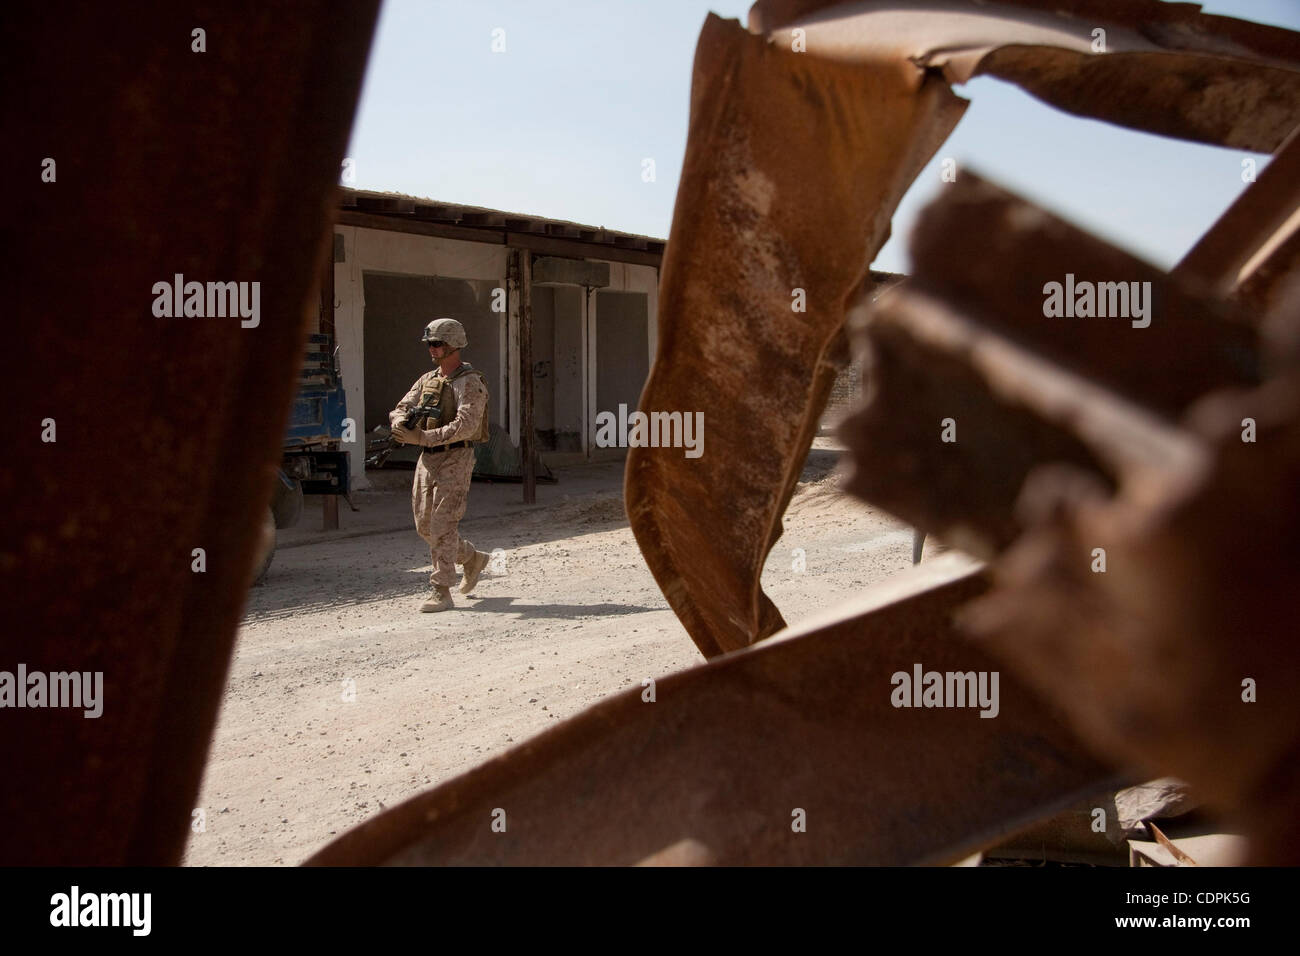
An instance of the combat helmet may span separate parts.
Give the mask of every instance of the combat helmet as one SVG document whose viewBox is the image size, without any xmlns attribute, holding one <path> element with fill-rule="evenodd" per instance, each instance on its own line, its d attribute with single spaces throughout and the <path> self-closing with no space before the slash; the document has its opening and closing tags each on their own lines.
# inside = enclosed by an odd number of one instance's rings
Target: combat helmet
<svg viewBox="0 0 1300 956">
<path fill-rule="evenodd" d="M 427 324 L 421 341 L 426 343 L 437 340 L 445 342 L 454 349 L 466 348 L 468 344 L 466 333 L 461 323 L 451 318 L 438 318 Z"/>
</svg>

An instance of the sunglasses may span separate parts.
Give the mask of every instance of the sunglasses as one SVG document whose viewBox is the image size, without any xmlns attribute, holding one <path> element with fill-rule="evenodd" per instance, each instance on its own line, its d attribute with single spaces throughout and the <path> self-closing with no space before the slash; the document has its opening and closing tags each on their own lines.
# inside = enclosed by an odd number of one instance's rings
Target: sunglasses
<svg viewBox="0 0 1300 956">
<path fill-rule="evenodd" d="M 430 347 L 442 347 L 446 345 L 445 341 L 437 340 L 430 340 L 425 343 Z"/>
</svg>

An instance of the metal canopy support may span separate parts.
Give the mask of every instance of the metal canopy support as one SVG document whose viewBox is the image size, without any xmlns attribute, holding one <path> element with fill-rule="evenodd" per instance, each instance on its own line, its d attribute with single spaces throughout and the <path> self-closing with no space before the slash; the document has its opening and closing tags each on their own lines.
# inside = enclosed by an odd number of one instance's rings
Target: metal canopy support
<svg viewBox="0 0 1300 956">
<path fill-rule="evenodd" d="M 521 422 L 520 427 L 520 448 L 523 485 L 523 501 L 528 505 L 536 502 L 536 477 L 533 457 L 534 439 L 534 399 L 532 365 L 532 305 L 531 300 L 533 252 L 519 249 L 516 254 L 519 258 L 520 316 L 519 329 Z"/>
</svg>

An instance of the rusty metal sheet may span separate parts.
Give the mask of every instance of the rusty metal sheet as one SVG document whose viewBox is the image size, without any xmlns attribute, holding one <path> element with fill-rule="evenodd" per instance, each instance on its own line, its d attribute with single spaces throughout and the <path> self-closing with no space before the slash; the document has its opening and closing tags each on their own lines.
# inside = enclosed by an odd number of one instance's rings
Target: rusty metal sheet
<svg viewBox="0 0 1300 956">
<path fill-rule="evenodd" d="M 1233 290 L 1231 299 L 1253 314 L 1267 316 L 1275 311 L 1285 293 L 1287 282 L 1295 276 L 1300 268 L 1300 227 L 1275 246 L 1270 247 L 1267 251 Z M 1261 329 L 1266 367 L 1274 361 L 1277 350 L 1283 347 L 1282 343 L 1273 341 L 1274 332 L 1265 324 Z"/>
<path fill-rule="evenodd" d="M 36 670 L 102 673 L 102 715 L 86 719 L 80 710 L 7 709 L 0 741 L 0 861 L 6 864 L 174 864 L 180 860 L 227 671 L 302 348 L 329 242 L 333 195 L 377 11 L 374 0 L 348 5 L 272 1 L 211 6 L 200 19 L 168 2 L 142 2 L 126 17 L 115 7 L 82 4 L 68 17 L 31 3 L 8 7 L 7 81 L 3 86 L 2 138 L 26 172 L 9 183 L 11 298 L 4 350 L 4 408 L 15 426 L 0 480 L 8 518 L 0 548 L 0 601 L 6 610 L 5 660 Z M 184 281 L 260 283 L 258 319 L 156 316 L 154 285 Z M 43 159 L 54 159 L 55 181 L 42 181 Z M 45 419 L 54 419 L 56 441 L 42 441 Z M 205 551 L 205 570 L 195 571 L 195 548 Z M 204 28 L 203 52 L 191 30 Z"/>
<path fill-rule="evenodd" d="M 1144 415 L 1172 424 L 1206 391 L 1224 387 L 1249 387 L 1259 382 L 1259 336 L 1249 318 L 1226 304 L 1211 302 L 1134 257 L 967 173 L 920 216 L 911 241 L 914 276 L 876 302 L 860 331 L 868 389 L 865 404 L 842 424 L 841 433 L 857 461 L 845 488 L 976 554 L 990 555 L 1010 544 L 1024 528 L 1016 504 L 1030 470 L 1050 461 L 1069 465 L 1102 487 L 1112 487 L 1117 459 L 1169 452 L 1156 421 L 1139 433 L 1129 428 L 1126 412 L 1109 412 L 1117 395 L 1140 404 Z M 1047 285 L 1055 281 L 1073 306 L 1070 282 L 1138 285 L 1147 316 L 1044 316 Z M 1135 305 L 1127 294 L 1105 306 Z"/>
<path fill-rule="evenodd" d="M 865 407 L 843 425 L 857 463 L 849 488 L 912 519 L 997 551 L 993 589 L 961 612 L 960 622 L 1048 699 L 1069 709 L 1072 725 L 1097 753 L 1152 774 L 1176 774 L 1213 808 L 1231 813 L 1250 838 L 1254 863 L 1295 863 L 1300 857 L 1300 777 L 1294 766 L 1300 747 L 1300 650 L 1294 643 L 1294 596 L 1300 584 L 1294 541 L 1300 532 L 1300 379 L 1292 352 L 1274 349 L 1274 362 L 1264 365 L 1261 326 L 1274 342 L 1295 342 L 1300 325 L 1300 287 L 1278 281 L 1285 294 L 1268 322 L 1212 297 L 1199 274 L 1150 279 L 1165 310 L 1143 329 L 1095 317 L 1067 325 L 1041 314 L 1043 279 L 1067 266 L 1084 278 L 1144 281 L 1149 268 L 975 179 L 950 190 L 924 214 L 914 239 L 916 274 L 903 286 L 880 299 L 865 319 L 873 386 Z M 945 402 L 956 402 L 957 441 L 946 450 L 933 423 Z M 999 266 L 990 278 L 968 236 L 983 222 L 979 245 Z M 1262 217 L 1286 222 L 1291 208 L 1240 218 L 1250 236 Z"/>
<path fill-rule="evenodd" d="M 940 72 L 951 83 L 963 83 L 976 76 L 989 75 L 1011 82 L 1053 106 L 1075 114 L 1150 132 L 1236 148 L 1272 153 L 1292 130 L 1300 103 L 1300 45 L 1294 32 L 1226 17 L 1201 14 L 1195 5 L 1105 0 L 1008 0 L 1000 3 L 965 0 L 875 0 L 837 4 L 796 0 L 759 1 L 751 11 L 750 26 L 787 45 L 793 28 L 803 29 L 808 54 L 853 62 L 893 62 L 901 69 Z M 1099 29 L 1105 47 L 1097 48 Z"/>
<path fill-rule="evenodd" d="M 1149 467 L 1122 470 L 1119 489 L 1113 497 L 1091 496 L 1059 485 L 1048 490 L 1055 504 L 996 565 L 997 589 L 966 612 L 963 621 L 1046 697 L 1069 709 L 1073 725 L 1098 751 L 1185 779 L 1205 801 L 1232 813 L 1251 841 L 1253 863 L 1300 863 L 1300 774 L 1296 770 L 1300 746 L 1300 648 L 1295 641 L 1295 595 L 1300 588 L 1300 566 L 1295 553 L 1300 517 L 1294 492 L 1300 487 L 1300 379 L 1291 376 L 1251 391 L 1219 393 L 1203 401 L 1188 418 L 1186 433 L 1212 452 L 1204 467 L 1188 471 L 1173 461 L 1162 476 Z M 1242 442 L 1243 419 L 1256 421 L 1256 441 Z M 1105 571 L 1095 572 L 1098 547 L 1104 551 Z"/>
<path fill-rule="evenodd" d="M 1108 26 L 1109 53 L 1094 56 L 1085 21 L 1035 7 L 951 2 L 919 8 L 885 3 L 845 4 L 790 21 L 806 29 L 810 53 L 788 52 L 780 42 L 763 48 L 713 17 L 705 25 L 697 55 L 688 152 L 662 281 L 659 354 L 642 398 L 642 411 L 712 410 L 709 460 L 683 462 L 664 449 L 634 449 L 629 456 L 625 495 L 634 531 L 660 586 L 705 656 L 747 645 L 778 629 L 783 619 L 757 584 L 761 564 L 780 532 L 780 520 L 836 365 L 829 355 L 849 305 L 867 289 L 857 256 L 877 251 L 900 190 L 960 115 L 957 98 L 932 88 L 939 77 L 956 82 L 1000 65 L 1001 75 L 1026 83 L 1026 71 L 1046 70 L 1077 107 L 1113 104 L 1092 115 L 1165 133 L 1268 149 L 1293 128 L 1300 105 L 1300 59 L 1290 32 L 1219 23 L 1219 18 L 1169 20 L 1153 9 Z M 1252 350 L 1215 339 L 1174 360 L 1194 366 L 1207 348 L 1242 365 L 1234 374 L 1249 379 Z M 1246 130 L 1238 85 L 1245 84 L 1259 101 Z M 787 298 L 802 288 L 811 302 L 805 316 L 793 316 Z M 1202 31 L 1222 26 L 1226 36 L 1190 39 L 1181 32 L 1190 23 Z M 1142 95 L 1116 95 L 1121 79 L 1143 88 Z M 862 106 L 869 101 L 876 135 L 866 135 Z M 930 106 L 904 102 L 909 89 L 929 97 Z M 1139 388 L 1143 382 L 1116 374 L 1109 381 Z M 706 514 L 691 504 L 705 499 L 717 504 Z M 1195 394 L 1196 380 L 1187 381 L 1180 398 Z M 977 246 L 985 232 L 977 229 L 968 239 Z M 1053 57 L 1072 57 L 1068 71 Z M 1101 347 L 1106 337 L 1085 336 Z"/>
<path fill-rule="evenodd" d="M 1193 277 L 1173 276 L 968 172 L 944 189 L 944 201 L 922 210 L 909 241 L 913 275 L 907 287 L 958 304 L 980 323 L 1069 370 L 1174 420 L 1205 392 L 1222 387 L 1256 385 L 1260 382 L 1259 337 L 1252 314 L 1206 297 L 1204 284 Z"/>
<path fill-rule="evenodd" d="M 632 529 L 657 581 L 701 652 L 710 657 L 773 634 L 785 622 L 757 583 L 764 559 L 780 533 L 780 516 L 791 494 L 839 363 L 843 358 L 843 315 L 857 288 L 870 283 L 868 265 L 888 236 L 888 219 L 907 185 L 955 124 L 963 106 L 942 81 L 907 75 L 891 67 L 841 66 L 773 48 L 735 25 L 710 15 L 696 53 L 688 147 L 661 279 L 657 357 L 641 398 L 641 410 L 704 412 L 706 436 L 703 456 L 689 460 L 679 448 L 633 448 L 627 459 L 625 498 Z M 806 312 L 794 309 L 798 293 L 806 301 Z"/>
<path fill-rule="evenodd" d="M 891 675 L 922 664 L 927 671 L 988 671 L 990 659 L 953 630 L 954 609 L 985 590 L 981 571 L 952 554 L 909 571 L 839 611 L 755 646 L 658 680 L 651 703 L 638 688 L 611 698 L 478 768 L 359 825 L 310 858 L 314 865 L 421 864 L 879 864 L 952 863 L 1122 777 L 1084 752 L 1060 727 L 1058 716 L 1002 674 L 997 717 L 985 719 L 973 708 L 894 708 Z M 795 810 L 805 811 L 806 832 L 794 830 Z"/>
<path fill-rule="evenodd" d="M 1043 461 L 1071 462 L 1106 482 L 1106 469 L 1082 442 L 1037 415 L 1021 397 L 1000 394 L 996 384 L 1023 370 L 1030 357 L 1021 349 L 946 309 L 942 302 L 899 289 L 877 308 L 866 336 L 865 374 L 869 381 L 867 402 L 842 422 L 839 432 L 854 461 L 844 489 L 889 511 L 910 524 L 977 555 L 991 556 L 1012 542 L 1022 530 L 1014 506 L 1028 471 Z M 982 366 L 967 361 L 974 352 L 986 358 Z M 948 427 L 954 429 L 952 443 L 942 440 Z"/>
<path fill-rule="evenodd" d="M 1216 528 L 1201 497 L 1222 463 L 1222 447 L 1186 424 L 1221 402 L 1270 424 L 1266 491 L 1244 507 L 1247 521 L 1288 482 L 1295 486 L 1287 401 L 1265 375 L 1257 315 L 1205 295 L 1219 277 L 1199 268 L 1174 279 L 978 182 L 952 190 L 916 236 L 917 278 L 882 298 L 866 328 L 871 347 L 867 410 L 845 427 L 857 459 L 857 490 L 986 553 L 1011 547 L 998 569 L 1021 588 L 992 594 L 969 613 L 981 633 L 996 635 L 1011 666 L 1023 667 L 1047 699 L 1061 693 L 1076 668 L 1092 667 L 1092 683 L 1147 645 L 1168 684 L 1149 701 L 1134 699 L 1141 687 L 1079 688 L 1069 700 L 1094 748 L 1153 771 L 1172 771 L 1223 806 L 1254 811 L 1257 858 L 1293 857 L 1285 812 L 1294 806 L 1296 772 L 1285 761 L 1298 750 L 1290 704 L 1271 708 L 1272 732 L 1234 762 L 1217 761 L 1233 780 L 1200 790 L 1224 740 L 1209 738 L 1206 752 L 1185 732 L 1170 754 L 1150 755 L 1192 717 L 1179 694 L 1213 692 L 1228 668 L 1264 659 L 1235 653 L 1205 630 L 1182 662 L 1173 634 L 1192 623 L 1182 613 L 1165 613 L 1183 590 L 1194 589 L 1201 612 L 1233 569 L 1177 553 L 1213 539 Z M 830 62 L 881 75 L 888 89 L 994 74 L 1072 112 L 1207 143 L 1272 151 L 1295 127 L 1300 114 L 1300 66 L 1295 33 L 1199 16 L 1194 9 L 1081 2 L 1071 16 L 1041 3 L 856 3 L 810 13 L 811 4 L 760 4 L 752 18 L 773 46 L 761 68 L 733 69 L 709 33 L 700 42 L 690 143 L 663 283 L 660 319 L 668 329 L 641 410 L 682 408 L 664 404 L 696 384 L 715 386 L 726 432 L 749 440 L 725 444 L 727 469 L 698 468 L 693 474 L 660 451 L 638 450 L 629 459 L 627 498 L 638 541 L 673 607 L 707 656 L 761 639 L 780 616 L 758 589 L 758 571 L 778 532 L 794 466 L 806 450 L 809 398 L 816 395 L 843 315 L 865 303 L 870 284 L 832 276 L 837 312 L 808 320 L 815 337 L 790 337 L 788 316 L 775 300 L 792 276 L 819 253 L 857 252 L 864 222 L 877 234 L 884 204 L 866 214 L 852 202 L 818 208 L 811 196 L 795 207 L 753 217 L 754 171 L 773 179 L 751 149 L 736 149 L 768 135 L 774 115 L 789 122 L 809 105 L 765 88 L 781 70 L 823 70 Z M 1251 271 L 1207 251 L 1217 243 L 1247 262 L 1274 243 L 1267 264 L 1287 249 L 1287 162 L 1260 188 L 1258 183 L 1201 253 L 1238 282 Z M 1044 297 L 1053 281 L 1122 284 L 1147 295 L 1148 311 L 1051 315 Z M 1128 562 L 1150 557 L 1159 564 L 1144 577 L 1112 576 L 1104 587 L 1089 581 L 1080 515 L 1095 516 L 1092 540 L 1111 542 Z M 838 174 L 854 158 L 845 139 L 828 143 L 821 156 L 786 153 L 804 180 L 841 199 Z M 636 858 L 658 860 L 673 855 L 718 860 L 700 834 L 676 834 Z M 1260 605 L 1275 641 L 1279 594 L 1294 593 L 1294 562 L 1281 558 Z M 725 75 L 730 99 L 701 93 L 702 63 Z M 945 452 L 939 411 L 949 402 L 964 434 Z M 775 28 L 800 27 L 809 53 L 788 53 Z M 782 349 L 802 357 L 802 375 L 774 379 L 769 370 L 784 370 Z M 1201 501 L 1184 526 L 1159 535 L 1182 505 Z M 1255 714 L 1235 713 L 1237 730 L 1258 731 Z M 1117 731 L 1139 720 L 1142 732 L 1125 746 Z M 719 521 L 693 507 L 720 500 Z M 1223 685 L 1208 719 L 1224 719 Z M 745 109 L 749 95 L 762 95 L 768 110 Z M 1155 668 L 1130 668 L 1149 682 L 1161 679 Z M 783 401 L 787 415 L 777 432 L 770 424 Z M 1280 196 L 1266 218 L 1252 208 Z M 1242 561 L 1261 580 L 1270 579 L 1264 566 Z M 1099 27 L 1105 34 L 1106 53 L 1092 48 Z M 1053 643 L 1053 627 L 1067 632 L 1064 648 Z M 1032 641 L 1028 654 L 1016 648 L 1017 637 Z"/>
</svg>

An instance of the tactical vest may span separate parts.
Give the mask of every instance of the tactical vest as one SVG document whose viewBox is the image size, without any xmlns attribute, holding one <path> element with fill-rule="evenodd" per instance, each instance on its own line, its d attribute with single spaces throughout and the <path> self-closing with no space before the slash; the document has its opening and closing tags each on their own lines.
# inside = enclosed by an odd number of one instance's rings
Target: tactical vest
<svg viewBox="0 0 1300 956">
<path fill-rule="evenodd" d="M 468 363 L 463 362 L 450 377 L 443 377 L 438 370 L 426 380 L 422 387 L 417 405 L 435 405 L 440 411 L 439 417 L 427 416 L 416 426 L 422 430 L 427 430 L 451 423 L 456 416 L 458 404 L 454 389 L 449 386 L 450 382 L 464 374 L 470 373 L 478 376 L 486 389 L 487 385 L 485 376 Z M 489 404 L 485 402 L 484 411 L 477 430 L 473 435 L 455 440 L 467 440 L 475 442 L 485 442 L 489 440 Z"/>
</svg>

